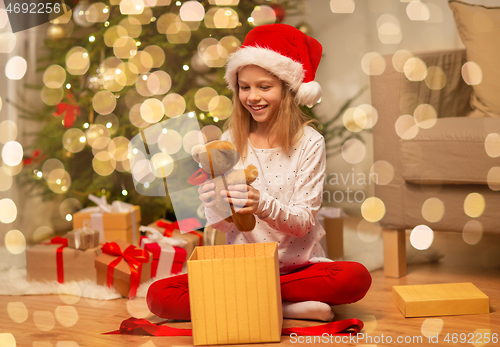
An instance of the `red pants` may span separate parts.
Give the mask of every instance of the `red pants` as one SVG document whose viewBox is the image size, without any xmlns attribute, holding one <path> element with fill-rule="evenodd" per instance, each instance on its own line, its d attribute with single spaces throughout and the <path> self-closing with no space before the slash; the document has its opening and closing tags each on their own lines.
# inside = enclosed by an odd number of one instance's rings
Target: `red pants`
<svg viewBox="0 0 500 347">
<path fill-rule="evenodd" d="M 316 263 L 288 274 L 280 276 L 282 300 L 291 302 L 318 301 L 333 305 L 353 303 L 363 298 L 371 285 L 371 275 L 361 263 L 340 261 L 338 262 Z M 190 320 L 190 310 L 187 274 L 184 274 L 159 280 L 153 283 L 148 290 L 147 299 L 148 306 L 151 312 L 160 317 L 169 319 Z"/>
</svg>

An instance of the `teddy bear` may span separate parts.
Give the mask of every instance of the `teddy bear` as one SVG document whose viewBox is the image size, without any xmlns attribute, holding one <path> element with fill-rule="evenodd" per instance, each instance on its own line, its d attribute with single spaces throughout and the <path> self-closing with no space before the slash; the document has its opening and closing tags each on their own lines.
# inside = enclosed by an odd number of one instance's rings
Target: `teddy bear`
<svg viewBox="0 0 500 347">
<path fill-rule="evenodd" d="M 228 141 L 216 140 L 204 144 L 197 145 L 192 148 L 192 156 L 194 160 L 200 164 L 203 171 L 207 178 L 212 178 L 215 185 L 215 195 L 214 199 L 216 203 L 213 208 L 216 213 L 228 222 L 235 224 L 239 231 L 246 232 L 253 230 L 256 224 L 256 220 L 254 214 L 242 214 L 236 213 L 233 205 L 224 200 L 220 193 L 223 190 L 228 190 L 228 185 L 243 184 L 251 184 L 258 176 L 258 169 L 253 165 L 249 165 L 244 169 L 235 169 L 234 167 L 240 159 L 240 155 L 235 149 L 232 143 Z M 194 184 L 201 184 L 200 179 Z"/>
</svg>

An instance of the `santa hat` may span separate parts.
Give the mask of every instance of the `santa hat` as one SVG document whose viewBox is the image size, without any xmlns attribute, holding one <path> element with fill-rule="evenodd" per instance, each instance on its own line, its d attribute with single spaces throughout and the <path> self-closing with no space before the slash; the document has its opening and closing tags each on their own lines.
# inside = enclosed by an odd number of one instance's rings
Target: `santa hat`
<svg viewBox="0 0 500 347">
<path fill-rule="evenodd" d="M 299 104 L 311 106 L 318 102 L 322 94 L 321 86 L 314 80 L 316 71 L 322 55 L 322 46 L 318 41 L 302 32 L 295 27 L 283 24 L 270 24 L 256 27 L 248 33 L 241 47 L 230 56 L 227 62 L 225 77 L 229 88 L 234 92 L 237 88 L 237 72 L 243 67 L 249 65 L 256 65 L 268 71 L 287 83 L 296 94 L 296 98 Z"/>
</svg>

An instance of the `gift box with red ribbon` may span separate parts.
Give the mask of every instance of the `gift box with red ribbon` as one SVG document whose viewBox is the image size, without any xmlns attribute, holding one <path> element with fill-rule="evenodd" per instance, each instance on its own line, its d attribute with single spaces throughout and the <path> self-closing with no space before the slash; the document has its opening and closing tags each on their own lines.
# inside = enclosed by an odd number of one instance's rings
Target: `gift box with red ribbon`
<svg viewBox="0 0 500 347">
<path fill-rule="evenodd" d="M 191 255 L 195 247 L 203 245 L 203 234 L 195 229 L 201 228 L 201 223 L 195 218 L 189 218 L 182 221 L 173 222 L 163 219 L 157 221 L 148 225 L 148 227 L 152 227 L 161 232 L 164 236 L 169 237 L 177 237 L 184 240 L 188 243 L 184 248 L 187 254 L 187 259 Z M 181 228 L 183 232 L 180 231 Z"/>
<path fill-rule="evenodd" d="M 185 249 L 181 247 L 176 247 L 163 242 L 155 242 L 142 235 L 140 243 L 141 247 L 142 248 L 152 253 L 153 259 L 151 267 L 151 277 L 156 278 L 163 278 L 180 273 L 182 270 L 187 258 L 187 253 Z"/>
<path fill-rule="evenodd" d="M 67 247 L 69 242 L 66 238 L 58 237 L 54 237 L 51 241 L 38 244 L 26 250 L 27 281 L 57 281 L 60 283 L 82 280 L 89 280 L 96 281 L 96 271 L 94 262 L 101 252 L 101 247 L 89 248 L 85 250 L 80 250 Z"/>
<path fill-rule="evenodd" d="M 107 242 L 102 247 L 102 252 L 95 260 L 95 266 L 97 273 L 97 284 L 106 285 L 109 287 L 114 287 L 117 292 L 123 296 L 131 299 L 135 297 L 139 284 L 151 278 L 151 266 L 153 258 L 149 252 L 121 240 L 117 240 L 113 242 Z"/>
</svg>

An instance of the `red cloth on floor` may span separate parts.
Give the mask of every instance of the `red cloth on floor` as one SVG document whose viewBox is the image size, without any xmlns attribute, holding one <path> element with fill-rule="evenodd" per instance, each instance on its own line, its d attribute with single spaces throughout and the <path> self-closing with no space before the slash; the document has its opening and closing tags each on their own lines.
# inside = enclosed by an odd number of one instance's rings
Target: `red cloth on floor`
<svg viewBox="0 0 500 347">
<path fill-rule="evenodd" d="M 336 305 L 353 303 L 363 298 L 371 285 L 371 275 L 362 264 L 354 262 L 339 261 L 335 262 L 316 263 L 288 274 L 280 276 L 282 300 L 294 302 L 311 301 L 319 301 L 332 305 Z M 190 320 L 190 311 L 187 274 L 160 279 L 153 283 L 148 290 L 147 299 L 148 306 L 151 312 L 160 317 L 169 319 Z"/>
</svg>

